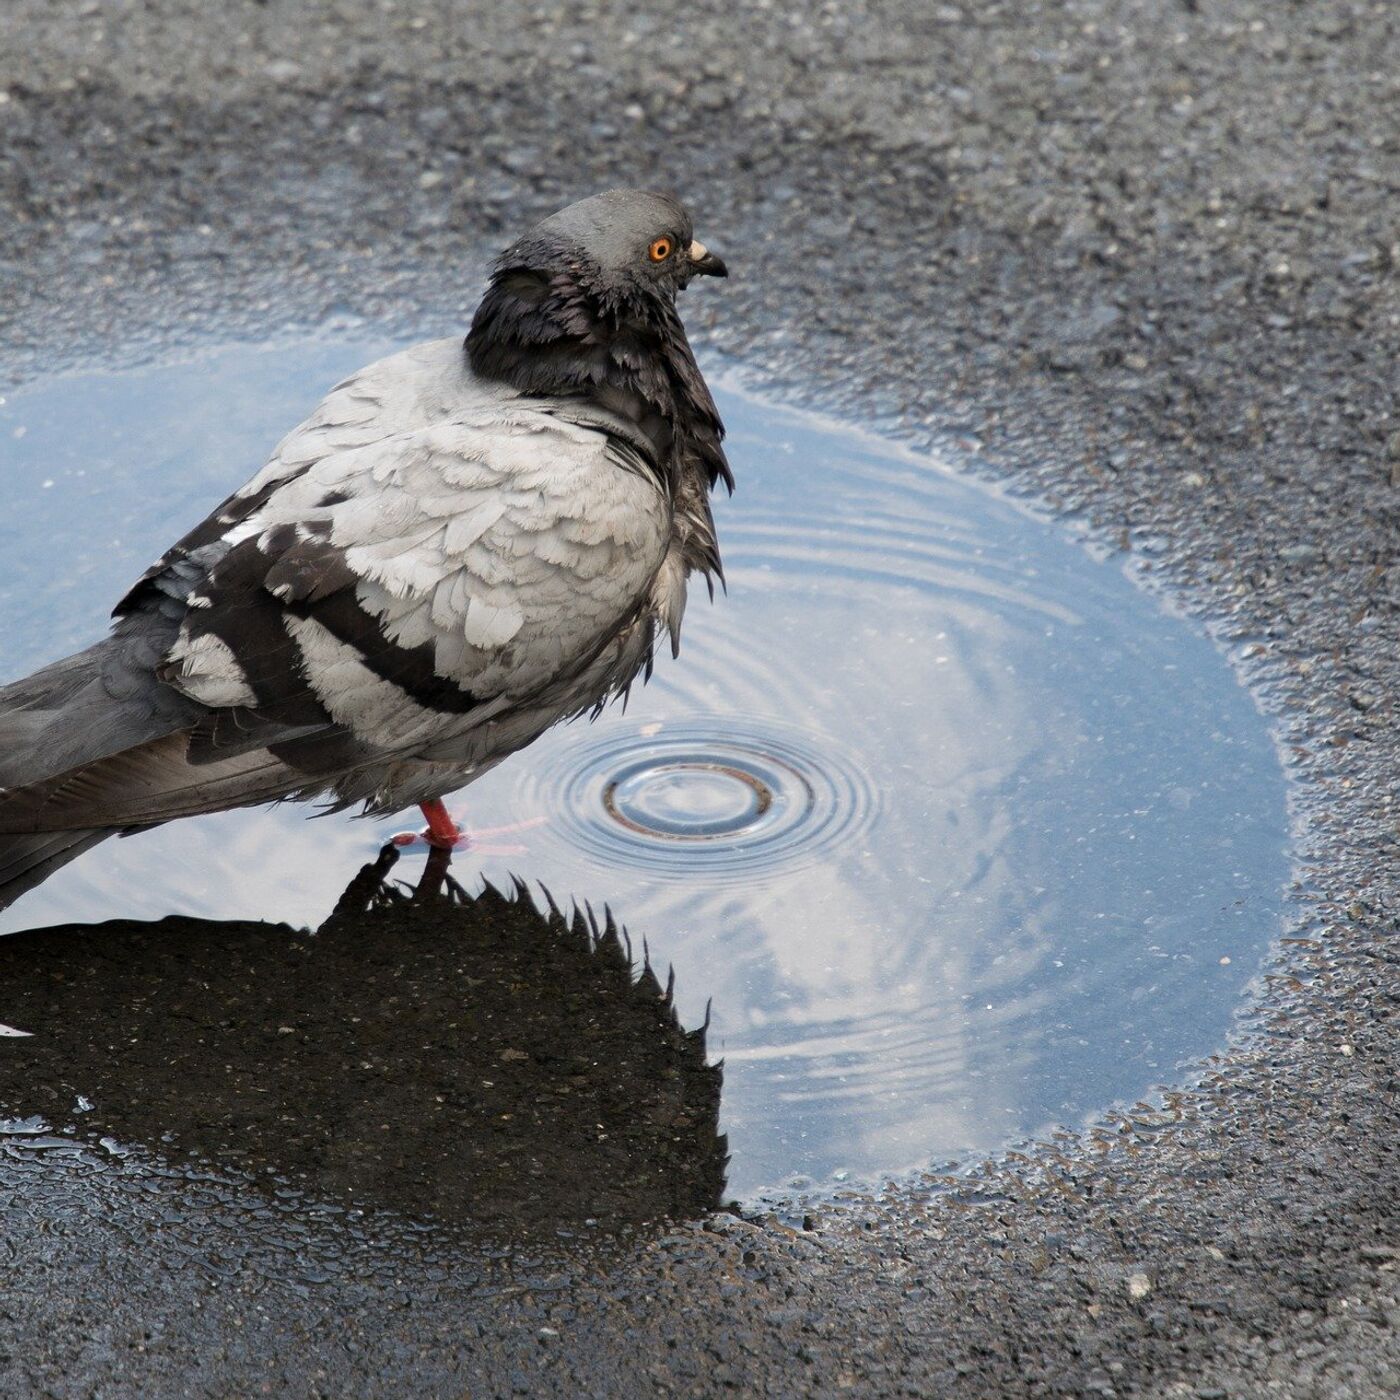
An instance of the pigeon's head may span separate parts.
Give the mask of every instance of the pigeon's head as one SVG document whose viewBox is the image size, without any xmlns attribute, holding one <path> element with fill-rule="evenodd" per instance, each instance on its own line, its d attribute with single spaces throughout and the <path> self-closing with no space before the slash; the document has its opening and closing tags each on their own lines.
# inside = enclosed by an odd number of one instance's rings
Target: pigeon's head
<svg viewBox="0 0 1400 1400">
<path fill-rule="evenodd" d="M 683 205 L 668 195 L 648 191 L 619 189 L 584 199 L 541 221 L 506 251 L 498 265 L 577 282 L 587 292 L 603 301 L 658 297 L 671 298 L 696 275 L 727 277 L 726 264 L 695 239 L 691 217 Z"/>
<path fill-rule="evenodd" d="M 690 215 L 674 197 L 646 191 L 614 190 L 578 202 L 539 222 L 498 258 L 465 343 L 467 357 L 474 374 L 530 395 L 588 397 L 610 412 L 630 418 L 653 444 L 655 464 L 661 473 L 697 474 L 707 488 L 732 478 L 720 444 L 724 428 L 689 346 L 676 306 L 676 292 L 697 276 L 728 276 L 724 262 L 695 239 Z M 696 567 L 719 568 L 707 558 Z"/>
</svg>

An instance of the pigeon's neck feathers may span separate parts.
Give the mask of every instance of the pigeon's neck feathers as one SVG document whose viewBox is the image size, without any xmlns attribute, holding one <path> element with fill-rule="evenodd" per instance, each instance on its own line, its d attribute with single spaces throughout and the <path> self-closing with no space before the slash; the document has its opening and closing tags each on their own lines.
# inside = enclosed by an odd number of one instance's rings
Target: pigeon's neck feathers
<svg viewBox="0 0 1400 1400">
<path fill-rule="evenodd" d="M 724 430 L 716 408 L 698 368 L 672 300 L 626 286 L 602 289 L 591 286 L 580 264 L 574 263 L 547 274 L 510 259 L 497 266 L 464 345 L 472 372 L 482 379 L 507 383 L 521 393 L 538 396 L 582 396 L 635 422 L 654 446 L 657 468 L 674 492 L 683 478 L 699 476 L 708 492 L 721 479 L 732 491 L 733 478 L 721 445 Z"/>
</svg>

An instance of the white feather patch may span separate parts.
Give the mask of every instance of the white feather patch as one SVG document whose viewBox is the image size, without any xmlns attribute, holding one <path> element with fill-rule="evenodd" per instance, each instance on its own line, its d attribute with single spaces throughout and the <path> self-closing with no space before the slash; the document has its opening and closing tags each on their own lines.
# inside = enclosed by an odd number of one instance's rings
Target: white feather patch
<svg viewBox="0 0 1400 1400">
<path fill-rule="evenodd" d="M 173 683 L 178 690 L 200 703 L 213 707 L 249 706 L 256 704 L 256 697 L 238 660 L 226 643 L 210 633 L 193 638 L 183 631 L 166 658 L 180 667 Z"/>
<path fill-rule="evenodd" d="M 462 555 L 497 523 L 506 510 L 506 503 L 503 498 L 488 500 L 452 518 L 447 526 L 443 542 L 444 549 L 450 555 Z"/>
<path fill-rule="evenodd" d="M 258 535 L 264 530 L 264 525 L 260 518 L 255 515 L 235 525 L 224 533 L 222 537 L 223 543 L 231 548 L 250 538 Z"/>
<path fill-rule="evenodd" d="M 381 748 L 396 749 L 420 743 L 462 719 L 417 705 L 401 688 L 370 671 L 354 648 L 339 640 L 314 619 L 287 616 L 286 625 L 302 653 L 304 671 L 319 700 L 336 721 L 350 729 L 357 738 Z"/>
<path fill-rule="evenodd" d="M 504 646 L 514 638 L 523 624 L 524 618 L 519 606 L 511 603 L 497 604 L 475 595 L 470 601 L 462 632 L 468 645 L 484 650 L 492 650 Z"/>
</svg>

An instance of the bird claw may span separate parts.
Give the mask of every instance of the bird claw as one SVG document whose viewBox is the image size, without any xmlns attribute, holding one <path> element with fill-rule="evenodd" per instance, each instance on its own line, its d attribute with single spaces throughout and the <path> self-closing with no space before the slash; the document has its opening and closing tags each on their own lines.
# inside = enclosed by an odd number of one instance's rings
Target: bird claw
<svg viewBox="0 0 1400 1400">
<path fill-rule="evenodd" d="M 462 851 L 475 847 L 471 836 L 465 833 L 460 833 L 454 841 L 448 842 L 440 839 L 430 830 L 426 828 L 420 832 L 405 831 L 392 834 L 389 838 L 390 843 L 402 849 L 413 848 L 424 848 L 429 850 Z"/>
<path fill-rule="evenodd" d="M 419 832 L 405 831 L 391 835 L 388 842 L 401 849 L 422 849 L 455 852 L 471 850 L 482 856 L 513 856 L 525 854 L 528 847 L 518 843 L 502 844 L 481 844 L 478 838 L 503 836 L 523 832 L 545 824 L 547 817 L 539 816 L 499 826 L 478 829 L 469 833 L 457 826 L 459 833 L 454 841 L 449 842 L 436 835 L 430 826 Z"/>
<path fill-rule="evenodd" d="M 432 799 L 419 805 L 429 825 L 420 833 L 399 833 L 389 838 L 393 844 L 402 848 L 423 842 L 433 850 L 450 854 L 453 850 L 466 849 L 470 843 L 470 838 L 459 824 L 448 812 L 441 799 Z"/>
</svg>

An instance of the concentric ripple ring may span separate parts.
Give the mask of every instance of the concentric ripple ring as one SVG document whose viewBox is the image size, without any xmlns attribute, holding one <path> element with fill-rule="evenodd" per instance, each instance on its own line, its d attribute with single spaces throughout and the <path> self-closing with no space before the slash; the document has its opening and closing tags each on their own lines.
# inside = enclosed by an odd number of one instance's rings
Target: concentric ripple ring
<svg viewBox="0 0 1400 1400">
<path fill-rule="evenodd" d="M 874 785 L 838 746 L 775 721 L 718 715 L 655 726 L 616 726 L 593 742 L 574 749 L 569 769 L 552 777 L 552 792 L 541 797 L 563 816 L 566 837 L 595 856 L 620 866 L 745 879 L 765 870 L 805 863 L 866 831 L 877 810 Z"/>
<path fill-rule="evenodd" d="M 632 832 L 668 840 L 716 840 L 753 831 L 774 808 L 775 792 L 769 781 L 750 765 L 716 762 L 702 752 L 660 760 L 643 760 L 607 784 L 602 798 L 609 815 Z M 801 774 L 794 775 L 805 786 Z"/>
</svg>

